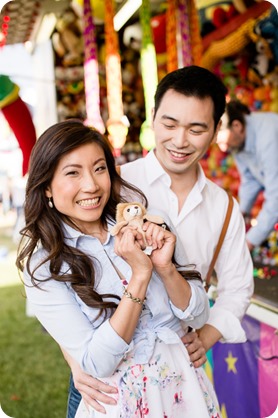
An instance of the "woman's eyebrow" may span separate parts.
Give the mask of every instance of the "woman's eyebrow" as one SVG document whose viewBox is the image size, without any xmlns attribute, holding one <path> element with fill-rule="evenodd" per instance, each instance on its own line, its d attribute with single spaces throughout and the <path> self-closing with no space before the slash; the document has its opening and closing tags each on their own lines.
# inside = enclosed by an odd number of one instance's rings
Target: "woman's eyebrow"
<svg viewBox="0 0 278 418">
<path fill-rule="evenodd" d="M 80 164 L 75 163 L 72 163 L 68 164 L 61 169 L 64 170 L 70 168 L 80 168 L 83 166 Z M 93 163 L 93 166 L 97 165 L 100 162 L 106 162 L 105 158 L 102 157 L 98 159 Z"/>
</svg>

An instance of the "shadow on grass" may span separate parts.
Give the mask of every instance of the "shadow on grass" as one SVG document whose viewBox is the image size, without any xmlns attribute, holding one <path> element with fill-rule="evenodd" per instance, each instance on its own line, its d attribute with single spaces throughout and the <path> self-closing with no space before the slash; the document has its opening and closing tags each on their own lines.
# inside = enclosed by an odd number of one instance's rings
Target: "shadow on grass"
<svg viewBox="0 0 278 418">
<path fill-rule="evenodd" d="M 6 287 L 0 287 L 0 316 L 1 320 L 0 331 L 0 403 L 3 410 L 9 417 L 18 418 L 62 418 L 66 416 L 66 410 L 69 370 L 58 346 L 52 338 L 42 330 L 41 326 L 36 318 L 27 317 L 25 311 L 25 300 L 23 284 Z"/>
</svg>

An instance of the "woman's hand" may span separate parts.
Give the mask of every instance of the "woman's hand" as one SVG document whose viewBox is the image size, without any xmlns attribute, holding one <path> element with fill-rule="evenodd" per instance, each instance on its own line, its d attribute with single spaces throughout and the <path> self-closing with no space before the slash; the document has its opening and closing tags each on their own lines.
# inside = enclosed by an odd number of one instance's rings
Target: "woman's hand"
<svg viewBox="0 0 278 418">
<path fill-rule="evenodd" d="M 151 272 L 153 267 L 150 259 L 142 250 L 144 247 L 144 242 L 142 234 L 135 229 L 131 227 L 127 226 L 127 227 L 122 228 L 115 238 L 115 250 L 116 254 L 122 257 L 130 266 L 132 270 L 133 274 L 137 275 L 141 277 L 148 276 Z"/>
<path fill-rule="evenodd" d="M 168 268 L 172 268 L 172 259 L 176 242 L 176 236 L 171 232 L 166 230 L 160 226 L 150 222 L 146 222 L 143 227 L 148 245 L 152 246 L 153 250 L 150 256 L 154 268 L 159 272 L 163 271 Z"/>
</svg>

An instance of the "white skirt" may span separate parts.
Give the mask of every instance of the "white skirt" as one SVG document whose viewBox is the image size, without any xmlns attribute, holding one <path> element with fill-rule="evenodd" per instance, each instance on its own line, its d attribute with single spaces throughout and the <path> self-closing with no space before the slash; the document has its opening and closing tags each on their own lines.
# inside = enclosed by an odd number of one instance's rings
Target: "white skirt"
<svg viewBox="0 0 278 418">
<path fill-rule="evenodd" d="M 221 418 L 215 393 L 210 381 L 202 368 L 197 369 L 190 363 L 189 356 L 182 342 L 175 344 L 166 344 L 158 339 L 155 344 L 153 356 L 147 364 L 134 364 L 133 353 L 129 353 L 126 359 L 122 361 L 113 376 L 101 380 L 118 388 L 118 394 L 114 396 L 117 401 L 117 405 L 103 405 L 106 410 L 106 417 L 113 418 L 207 418 Z M 74 418 L 102 418 L 105 416 L 92 409 L 88 410 L 82 400 Z"/>
</svg>

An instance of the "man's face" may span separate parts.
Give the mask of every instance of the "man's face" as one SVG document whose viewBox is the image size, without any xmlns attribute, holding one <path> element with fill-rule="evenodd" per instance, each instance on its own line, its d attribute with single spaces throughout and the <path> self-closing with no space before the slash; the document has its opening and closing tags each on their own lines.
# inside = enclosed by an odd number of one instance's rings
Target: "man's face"
<svg viewBox="0 0 278 418">
<path fill-rule="evenodd" d="M 196 175 L 197 162 L 203 157 L 211 143 L 216 139 L 217 131 L 215 131 L 213 115 L 214 107 L 211 98 L 200 99 L 193 97 L 188 97 L 173 90 L 168 90 L 163 97 L 154 119 L 153 124 L 154 134 L 155 132 L 156 148 L 155 153 L 160 163 L 168 174 L 177 174 L 192 173 Z"/>
<path fill-rule="evenodd" d="M 218 133 L 217 138 L 217 143 L 222 152 L 239 152 L 243 148 L 245 140 L 245 129 L 241 122 L 237 120 L 233 121 L 230 127 L 228 129 L 225 117 L 222 117 L 222 125 Z"/>
</svg>

